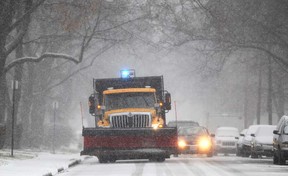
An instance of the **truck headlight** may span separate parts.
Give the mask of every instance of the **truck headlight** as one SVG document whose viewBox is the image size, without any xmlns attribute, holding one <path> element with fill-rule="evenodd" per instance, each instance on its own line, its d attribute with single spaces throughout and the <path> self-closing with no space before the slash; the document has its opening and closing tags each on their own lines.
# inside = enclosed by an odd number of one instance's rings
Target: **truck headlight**
<svg viewBox="0 0 288 176">
<path fill-rule="evenodd" d="M 103 120 L 105 121 L 102 120 L 99 120 L 97 123 L 98 128 L 99 127 L 108 128 L 110 127 L 110 125 L 107 121 Z"/>
<path fill-rule="evenodd" d="M 156 130 L 157 128 L 158 130 L 159 125 L 160 124 L 152 124 L 152 128 Z"/>
</svg>

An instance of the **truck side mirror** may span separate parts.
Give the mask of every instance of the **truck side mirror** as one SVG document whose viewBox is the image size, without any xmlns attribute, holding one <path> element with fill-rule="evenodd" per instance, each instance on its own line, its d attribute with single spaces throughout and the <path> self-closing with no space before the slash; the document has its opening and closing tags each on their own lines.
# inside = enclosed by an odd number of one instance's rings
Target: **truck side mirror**
<svg viewBox="0 0 288 176">
<path fill-rule="evenodd" d="M 167 92 L 166 94 L 165 92 L 165 105 L 164 103 L 165 107 L 165 110 L 171 110 L 171 94 Z"/>
<path fill-rule="evenodd" d="M 96 103 L 94 94 L 92 94 L 89 98 L 88 102 L 89 108 L 89 113 L 93 115 L 95 114 Z"/>
</svg>

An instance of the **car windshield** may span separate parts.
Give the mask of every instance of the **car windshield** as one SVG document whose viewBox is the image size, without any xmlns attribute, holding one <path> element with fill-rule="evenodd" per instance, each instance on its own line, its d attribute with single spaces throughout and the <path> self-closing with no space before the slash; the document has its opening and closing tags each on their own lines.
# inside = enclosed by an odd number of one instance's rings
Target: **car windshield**
<svg viewBox="0 0 288 176">
<path fill-rule="evenodd" d="M 169 127 L 176 127 L 176 126 L 180 127 L 195 126 L 199 126 L 198 122 L 190 121 L 170 121 L 168 124 Z"/>
<path fill-rule="evenodd" d="M 259 126 L 250 126 L 246 134 L 249 136 L 249 135 L 254 134 L 257 130 Z"/>
<path fill-rule="evenodd" d="M 182 135 L 189 136 L 193 135 L 204 134 L 204 130 L 201 128 L 196 127 L 194 128 L 180 128 L 178 132 L 178 135 Z"/>
<path fill-rule="evenodd" d="M 122 109 L 127 108 L 154 108 L 154 104 L 156 103 L 154 93 L 148 92 L 131 92 L 127 93 L 109 94 L 105 95 L 105 102 L 106 110 Z"/>
</svg>

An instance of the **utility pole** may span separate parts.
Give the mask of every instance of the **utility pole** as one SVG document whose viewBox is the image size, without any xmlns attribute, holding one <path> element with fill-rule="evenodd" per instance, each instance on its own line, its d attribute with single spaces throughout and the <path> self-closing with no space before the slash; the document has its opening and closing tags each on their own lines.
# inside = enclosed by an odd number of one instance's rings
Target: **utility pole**
<svg viewBox="0 0 288 176">
<path fill-rule="evenodd" d="M 12 129 L 11 136 L 12 134 L 11 139 L 11 157 L 13 157 L 14 143 L 14 126 L 15 116 L 14 118 L 15 114 L 15 95 L 16 91 L 18 88 L 18 81 L 14 80 L 12 82 Z"/>
<path fill-rule="evenodd" d="M 54 114 L 53 127 L 53 146 L 52 144 L 53 150 L 53 154 L 55 154 L 55 140 L 56 126 L 56 109 L 58 109 L 58 102 L 56 101 L 54 102 L 53 103 Z"/>
</svg>

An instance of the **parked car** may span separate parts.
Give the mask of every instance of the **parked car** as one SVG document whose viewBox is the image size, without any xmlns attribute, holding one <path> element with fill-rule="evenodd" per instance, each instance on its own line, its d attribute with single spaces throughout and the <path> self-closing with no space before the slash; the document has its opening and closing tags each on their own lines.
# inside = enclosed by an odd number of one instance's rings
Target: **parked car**
<svg viewBox="0 0 288 176">
<path fill-rule="evenodd" d="M 251 134 L 252 138 L 251 145 L 251 158 L 257 158 L 260 156 L 266 156 L 270 157 L 273 156 L 273 132 L 276 128 L 276 126 L 272 125 L 259 125 L 259 126 L 255 132 Z"/>
<path fill-rule="evenodd" d="M 188 127 L 183 127 L 179 128 L 178 133 L 178 139 L 179 153 L 182 154 L 205 154 L 209 157 L 213 156 L 214 149 L 213 140 L 214 134 L 210 134 L 208 130 L 205 127 L 199 126 L 190 127 L 192 126 Z"/>
<path fill-rule="evenodd" d="M 176 127 L 181 128 L 179 127 L 194 126 L 199 126 L 199 123 L 191 120 L 182 120 L 178 121 L 169 121 L 167 125 L 169 126 L 167 127 Z"/>
<path fill-rule="evenodd" d="M 240 133 L 240 135 L 236 145 L 236 156 L 242 156 L 243 154 L 243 140 L 246 134 L 248 129 L 243 129 Z"/>
<path fill-rule="evenodd" d="M 222 153 L 223 153 L 226 155 L 230 153 L 236 153 L 236 148 L 237 142 L 239 138 L 239 131 L 237 128 L 233 127 L 220 127 L 216 129 L 215 138 L 216 147 L 215 150 L 215 154 Z"/>
<path fill-rule="evenodd" d="M 287 159 L 288 159 L 288 116 L 282 116 L 277 125 L 275 130 L 273 132 L 273 163 L 276 164 L 284 165 L 285 164 Z"/>
<path fill-rule="evenodd" d="M 251 154 L 251 144 L 253 139 L 253 135 L 252 137 L 251 134 L 255 134 L 255 133 L 259 127 L 261 125 L 250 125 L 248 128 L 248 129 L 244 138 L 243 139 L 242 145 L 243 143 L 242 150 L 242 156 L 245 157 L 249 157 Z"/>
</svg>

